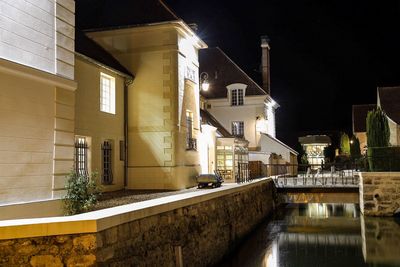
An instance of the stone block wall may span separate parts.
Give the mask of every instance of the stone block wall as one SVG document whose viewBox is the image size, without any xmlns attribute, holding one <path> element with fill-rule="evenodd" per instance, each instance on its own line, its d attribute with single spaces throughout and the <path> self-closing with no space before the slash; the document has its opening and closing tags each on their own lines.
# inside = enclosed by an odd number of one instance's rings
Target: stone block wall
<svg viewBox="0 0 400 267">
<path fill-rule="evenodd" d="M 118 225 L 95 233 L 28 238 L 0 241 L 0 266 L 163 266 L 209 266 L 217 263 L 222 257 L 233 249 L 235 245 L 271 213 L 273 206 L 273 195 L 274 187 L 271 179 L 251 187 L 247 187 L 242 190 L 187 206 Z"/>
<path fill-rule="evenodd" d="M 359 186 L 360 194 L 360 209 L 363 214 L 369 216 L 392 216 L 395 214 L 400 212 L 400 172 L 364 172 L 360 174 L 360 182 Z"/>
</svg>

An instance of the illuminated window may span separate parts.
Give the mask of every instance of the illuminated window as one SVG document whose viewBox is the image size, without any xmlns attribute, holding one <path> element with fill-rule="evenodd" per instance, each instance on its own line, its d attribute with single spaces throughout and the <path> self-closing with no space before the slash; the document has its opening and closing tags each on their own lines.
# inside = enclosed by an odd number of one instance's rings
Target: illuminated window
<svg viewBox="0 0 400 267">
<path fill-rule="evenodd" d="M 115 80 L 116 79 L 111 76 L 101 73 L 100 78 L 100 111 L 108 113 L 115 114 Z"/>
<path fill-rule="evenodd" d="M 187 111 L 186 114 L 186 118 L 187 136 L 186 149 L 189 150 L 197 150 L 197 140 L 193 138 L 193 114 L 191 111 Z"/>
<path fill-rule="evenodd" d="M 244 122 L 242 121 L 234 121 L 236 122 L 232 122 L 232 135 L 239 137 L 244 137 Z"/>
<path fill-rule="evenodd" d="M 243 89 L 232 89 L 231 94 L 231 105 L 234 106 L 243 105 L 244 103 L 244 96 Z"/>
</svg>

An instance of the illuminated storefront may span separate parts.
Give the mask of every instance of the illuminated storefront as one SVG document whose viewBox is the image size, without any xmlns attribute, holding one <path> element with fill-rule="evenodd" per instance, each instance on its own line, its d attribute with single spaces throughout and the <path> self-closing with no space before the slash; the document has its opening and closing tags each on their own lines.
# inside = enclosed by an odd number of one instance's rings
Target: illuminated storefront
<svg viewBox="0 0 400 267">
<path fill-rule="evenodd" d="M 306 152 L 307 156 L 308 163 L 312 165 L 316 168 L 319 167 L 315 165 L 321 165 L 324 161 L 325 157 L 324 156 L 324 151 L 325 147 L 329 146 L 331 143 L 330 137 L 325 135 L 308 135 L 310 136 L 301 137 L 300 136 L 299 141 L 303 147 L 304 151 Z"/>
<path fill-rule="evenodd" d="M 249 175 L 248 163 L 249 159 L 248 154 L 248 141 L 243 140 L 238 138 L 217 138 L 217 169 L 223 174 L 225 182 L 235 182 L 237 179 L 244 180 L 248 179 Z"/>
</svg>

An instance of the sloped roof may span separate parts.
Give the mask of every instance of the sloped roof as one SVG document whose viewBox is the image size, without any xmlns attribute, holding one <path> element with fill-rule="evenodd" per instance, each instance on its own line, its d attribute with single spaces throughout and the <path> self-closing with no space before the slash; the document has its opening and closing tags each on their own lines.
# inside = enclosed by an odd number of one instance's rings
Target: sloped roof
<svg viewBox="0 0 400 267">
<path fill-rule="evenodd" d="M 200 109 L 200 114 L 202 122 L 202 123 L 207 124 L 208 124 L 215 127 L 220 134 L 224 137 L 233 137 L 222 125 L 218 120 L 207 111 L 202 109 Z"/>
<path fill-rule="evenodd" d="M 325 135 L 306 135 L 308 136 L 303 136 L 298 138 L 299 142 L 303 145 L 308 144 L 331 144 L 331 140 L 329 136 Z"/>
<path fill-rule="evenodd" d="M 240 83 L 248 85 L 246 89 L 246 95 L 267 95 L 267 93 L 255 82 L 237 65 L 219 48 L 214 48 L 203 49 L 199 51 L 200 73 L 206 72 L 208 75 L 208 80 L 210 84 L 210 88 L 207 92 L 202 91 L 201 94 L 206 98 L 223 98 L 227 97 L 227 91 L 226 86 L 236 83 Z"/>
<path fill-rule="evenodd" d="M 380 87 L 378 88 L 378 92 L 380 103 L 381 109 L 386 113 L 389 118 L 395 122 L 395 123 L 400 124 L 400 86 L 396 86 L 398 87 Z"/>
<path fill-rule="evenodd" d="M 122 64 L 103 48 L 95 42 L 89 38 L 80 30 L 76 30 L 75 37 L 75 51 L 79 53 L 111 68 L 132 77 L 135 76 L 129 72 Z"/>
<path fill-rule="evenodd" d="M 82 30 L 92 30 L 129 27 L 131 26 L 180 20 L 180 18 L 173 13 L 161 0 L 76 0 L 76 27 Z"/>
<path fill-rule="evenodd" d="M 353 131 L 354 132 L 366 132 L 366 120 L 368 112 L 371 111 L 376 108 L 376 104 L 367 104 L 363 105 L 353 105 L 352 108 Z"/>
</svg>

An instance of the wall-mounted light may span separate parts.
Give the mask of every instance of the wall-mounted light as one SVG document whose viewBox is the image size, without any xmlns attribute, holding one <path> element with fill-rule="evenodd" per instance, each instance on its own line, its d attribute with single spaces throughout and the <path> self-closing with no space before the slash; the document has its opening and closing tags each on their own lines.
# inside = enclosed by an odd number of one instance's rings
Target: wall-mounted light
<svg viewBox="0 0 400 267">
<path fill-rule="evenodd" d="M 204 91 L 208 91 L 208 90 L 210 86 L 208 79 L 208 77 L 209 77 L 207 72 L 202 72 L 200 75 L 200 85 L 202 90 Z"/>
</svg>

